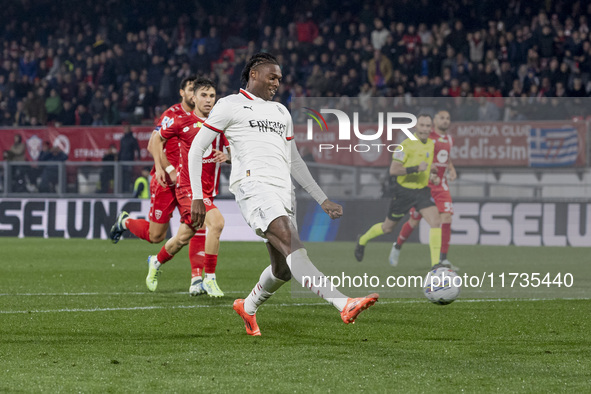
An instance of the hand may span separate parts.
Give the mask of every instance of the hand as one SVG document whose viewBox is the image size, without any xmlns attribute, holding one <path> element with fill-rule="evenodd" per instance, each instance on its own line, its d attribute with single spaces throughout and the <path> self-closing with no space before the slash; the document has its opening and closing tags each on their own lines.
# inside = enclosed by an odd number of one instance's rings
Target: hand
<svg viewBox="0 0 591 394">
<path fill-rule="evenodd" d="M 424 161 L 422 161 L 418 166 L 418 171 L 420 172 L 424 171 L 428 168 L 428 164 Z"/>
<path fill-rule="evenodd" d="M 175 169 L 168 174 L 171 181 L 171 185 L 169 186 L 173 186 L 176 185 L 177 181 L 177 173 Z"/>
<path fill-rule="evenodd" d="M 161 168 L 156 168 L 155 173 L 155 178 L 159 185 L 163 186 L 161 187 L 165 187 L 167 186 L 166 181 L 166 172 Z"/>
<path fill-rule="evenodd" d="M 205 206 L 202 199 L 196 199 L 192 200 L 191 207 L 191 219 L 193 223 L 196 228 L 201 228 L 204 224 L 206 212 Z"/>
<path fill-rule="evenodd" d="M 439 185 L 441 180 L 440 177 L 435 174 L 431 173 L 433 174 L 430 174 L 430 180 L 435 186 Z"/>
<path fill-rule="evenodd" d="M 228 161 L 229 159 L 228 155 L 227 155 L 221 151 L 214 149 L 213 151 L 214 155 L 213 157 L 215 162 L 218 163 L 222 163 Z"/>
<path fill-rule="evenodd" d="M 457 179 L 457 174 L 455 168 L 451 167 L 448 170 L 448 175 L 447 177 L 449 181 L 455 181 L 453 180 Z"/>
<path fill-rule="evenodd" d="M 343 213 L 343 210 L 341 205 L 333 202 L 327 199 L 321 204 L 321 208 L 328 214 L 331 219 L 337 219 L 341 217 Z"/>
</svg>

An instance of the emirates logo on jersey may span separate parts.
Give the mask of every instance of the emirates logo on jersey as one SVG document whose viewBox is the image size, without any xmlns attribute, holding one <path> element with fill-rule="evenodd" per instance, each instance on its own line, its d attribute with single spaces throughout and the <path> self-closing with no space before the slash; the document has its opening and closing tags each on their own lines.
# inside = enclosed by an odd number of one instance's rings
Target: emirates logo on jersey
<svg viewBox="0 0 591 394">
<path fill-rule="evenodd" d="M 270 133 L 268 132 L 279 134 L 277 135 L 283 136 L 287 129 L 287 125 L 283 123 L 275 121 L 265 120 L 250 120 L 249 125 L 253 128 L 257 128 L 259 132 Z"/>
</svg>

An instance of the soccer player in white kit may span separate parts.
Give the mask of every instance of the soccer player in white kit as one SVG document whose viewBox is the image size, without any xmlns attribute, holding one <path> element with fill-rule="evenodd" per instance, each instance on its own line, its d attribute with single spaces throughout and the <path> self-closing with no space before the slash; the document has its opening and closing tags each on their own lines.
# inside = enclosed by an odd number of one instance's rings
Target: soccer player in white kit
<svg viewBox="0 0 591 394">
<path fill-rule="evenodd" d="M 235 300 L 233 308 L 244 320 L 247 334 L 255 336 L 261 335 L 256 320 L 255 313 L 260 305 L 293 276 L 300 284 L 326 300 L 340 311 L 342 320 L 347 324 L 354 322 L 360 312 L 374 304 L 379 296 L 375 293 L 359 298 L 349 298 L 330 286 L 330 281 L 321 287 L 315 285 L 324 281 L 316 279 L 302 284 L 303 278 L 326 278 L 309 259 L 295 227 L 291 195 L 292 189 L 290 174 L 321 206 L 333 220 L 342 216 L 342 206 L 327 199 L 312 177 L 295 146 L 292 119 L 286 107 L 272 100 L 280 84 L 282 73 L 276 59 L 270 54 L 260 53 L 253 56 L 247 63 L 242 73 L 242 80 L 247 86 L 238 93 L 219 100 L 212 110 L 208 119 L 193 141 L 189 155 L 189 170 L 193 197 L 191 213 L 195 226 L 201 226 L 206 214 L 201 183 L 202 155 L 219 133 L 224 133 L 229 142 L 232 153 L 232 170 L 230 178 L 230 191 L 234 194 L 243 216 L 251 228 L 259 235 L 267 239 L 267 245 L 271 263 L 262 273 L 259 280 L 247 298 Z"/>
</svg>

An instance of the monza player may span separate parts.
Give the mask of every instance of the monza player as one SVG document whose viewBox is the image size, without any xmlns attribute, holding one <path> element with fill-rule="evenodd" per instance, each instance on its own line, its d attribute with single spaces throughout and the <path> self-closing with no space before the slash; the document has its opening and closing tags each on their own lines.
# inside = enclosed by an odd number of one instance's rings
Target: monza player
<svg viewBox="0 0 591 394">
<path fill-rule="evenodd" d="M 429 137 L 434 143 L 434 150 L 433 165 L 437 170 L 437 175 L 440 179 L 440 183 L 436 185 L 430 181 L 429 186 L 431 193 L 440 215 L 442 239 L 441 242 L 440 263 L 444 266 L 457 270 L 457 268 L 451 264 L 447 258 L 451 233 L 451 226 L 453 211 L 453 205 L 447 181 L 454 181 L 457 177 L 455 169 L 450 158 L 450 154 L 453 143 L 452 137 L 447 133 L 450 126 L 450 115 L 448 111 L 440 110 L 435 115 L 433 121 L 434 127 Z M 421 219 L 421 214 L 413 207 L 410 212 L 410 218 L 403 226 L 398 236 L 397 240 L 393 245 L 389 257 L 389 261 L 392 266 L 397 266 L 401 248 Z"/>
<path fill-rule="evenodd" d="M 110 237 L 113 243 L 117 243 L 120 239 L 124 232 L 128 230 L 136 236 L 151 243 L 161 243 L 165 238 L 169 227 L 169 223 L 175 209 L 179 207 L 176 195 L 177 169 L 179 162 L 179 142 L 177 137 L 168 139 L 159 150 L 154 150 L 154 141 L 160 138 L 159 133 L 161 129 L 172 121 L 176 115 L 183 114 L 188 115 L 196 108 L 193 99 L 194 92 L 193 87 L 197 76 L 193 75 L 185 78 L 181 81 L 179 93 L 182 101 L 170 107 L 162 114 L 153 132 L 148 145 L 148 149 L 152 155 L 160 159 L 161 167 L 153 167 L 151 173 L 150 190 L 151 194 L 149 220 L 131 218 L 128 213 L 124 211 L 119 214 L 115 223 L 111 228 Z M 206 241 L 205 230 L 201 228 L 189 242 L 189 258 L 193 276 L 200 276 L 205 264 L 204 250 Z M 201 294 L 201 286 L 191 284 L 189 291 L 191 295 Z M 156 175 L 159 171 L 165 179 L 164 185 L 159 183 Z"/>
<path fill-rule="evenodd" d="M 417 118 L 417 122 L 415 134 L 418 140 L 406 139 L 401 143 L 403 149 L 393 153 L 393 159 L 389 171 L 391 175 L 397 177 L 394 186 L 394 195 L 391 200 L 387 216 L 384 221 L 373 225 L 362 235 L 358 238 L 354 253 L 356 260 L 363 261 L 365 247 L 370 240 L 383 234 L 390 233 L 401 219 L 414 207 L 423 216 L 430 226 L 429 243 L 431 255 L 431 264 L 435 265 L 439 262 L 441 241 L 440 217 L 434 203 L 431 198 L 431 192 L 428 186 L 430 179 L 435 183 L 439 183 L 439 179 L 431 165 L 433 161 L 434 143 L 429 137 L 432 129 L 432 120 L 430 115 L 421 114 Z"/>
<path fill-rule="evenodd" d="M 180 157 L 177 169 L 177 180 L 176 195 L 181 215 L 181 224 L 175 236 L 168 240 L 157 255 L 149 256 L 148 261 L 149 270 L 146 282 L 149 290 L 156 291 L 161 266 L 173 258 L 194 236 L 201 226 L 194 226 L 191 216 L 191 205 L 192 199 L 188 167 L 188 155 L 193 139 L 200 131 L 215 102 L 216 95 L 215 84 L 209 79 L 201 77 L 195 80 L 193 88 L 194 92 L 193 99 L 195 103 L 194 111 L 188 114 L 184 113 L 178 114 L 159 130 L 159 137 L 154 140 L 154 151 L 162 150 L 163 143 L 169 139 L 178 138 L 180 146 Z M 217 284 L 215 272 L 219 247 L 219 239 L 224 226 L 224 219 L 219 210 L 213 203 L 213 199 L 218 194 L 220 173 L 220 164 L 228 160 L 228 156 L 221 151 L 229 144 L 222 134 L 212 141 L 202 159 L 203 170 L 200 177 L 207 213 L 205 217 L 205 225 L 208 231 L 205 243 L 205 262 L 203 270 L 204 279 L 199 272 L 192 271 L 192 279 L 191 288 L 198 293 L 206 293 L 213 297 L 222 297 L 224 294 Z M 165 185 L 166 181 L 160 160 L 155 158 L 155 165 L 157 169 L 155 178 L 160 185 Z"/>
<path fill-rule="evenodd" d="M 200 177 L 203 170 L 201 157 L 212 141 L 224 133 L 230 144 L 232 156 L 232 168 L 230 180 L 230 190 L 234 194 L 245 220 L 256 233 L 268 240 L 267 245 L 271 263 L 261 274 L 258 282 L 246 299 L 235 299 L 233 308 L 244 321 L 247 334 L 255 336 L 261 335 L 255 315 L 259 306 L 275 293 L 292 276 L 300 283 L 329 302 L 340 311 L 342 320 L 346 323 L 353 323 L 359 314 L 377 301 L 379 296 L 375 294 L 360 298 L 348 298 L 328 285 L 318 287 L 314 281 L 302 283 L 305 277 L 326 278 L 312 263 L 298 236 L 293 217 L 291 174 L 300 185 L 318 201 L 324 211 L 334 220 L 342 215 L 342 207 L 328 199 L 315 182 L 298 152 L 294 140 L 292 118 L 286 107 L 272 99 L 279 87 L 282 76 L 281 69 L 275 57 L 266 53 L 258 53 L 249 59 L 244 68 L 241 80 L 247 86 L 235 94 L 219 100 L 202 129 L 193 142 L 189 155 L 190 174 L 193 199 L 191 213 L 194 222 L 199 225 L 205 220 L 206 210 Z"/>
</svg>

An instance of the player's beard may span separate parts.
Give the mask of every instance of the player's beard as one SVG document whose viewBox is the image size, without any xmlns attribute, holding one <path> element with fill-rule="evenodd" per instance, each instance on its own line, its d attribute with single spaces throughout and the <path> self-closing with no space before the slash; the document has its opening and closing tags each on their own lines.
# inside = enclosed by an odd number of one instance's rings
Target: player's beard
<svg viewBox="0 0 591 394">
<path fill-rule="evenodd" d="M 192 102 L 189 102 L 185 100 L 183 100 L 183 101 L 187 108 L 188 107 L 192 112 L 195 108 L 195 103 L 191 101 Z"/>
</svg>

